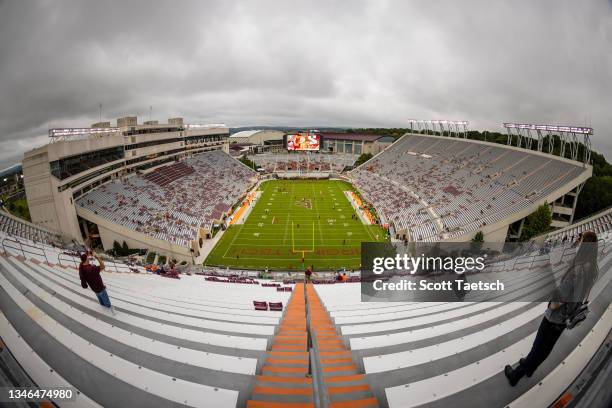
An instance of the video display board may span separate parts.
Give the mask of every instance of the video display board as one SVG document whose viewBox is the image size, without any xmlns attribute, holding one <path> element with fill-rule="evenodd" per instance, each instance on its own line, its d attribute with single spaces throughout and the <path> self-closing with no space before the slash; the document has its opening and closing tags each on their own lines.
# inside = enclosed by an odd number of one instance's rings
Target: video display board
<svg viewBox="0 0 612 408">
<path fill-rule="evenodd" d="M 288 151 L 320 151 L 321 138 L 319 134 L 315 134 L 311 133 L 309 134 L 303 133 L 305 134 L 288 134 L 286 137 L 286 146 Z"/>
</svg>

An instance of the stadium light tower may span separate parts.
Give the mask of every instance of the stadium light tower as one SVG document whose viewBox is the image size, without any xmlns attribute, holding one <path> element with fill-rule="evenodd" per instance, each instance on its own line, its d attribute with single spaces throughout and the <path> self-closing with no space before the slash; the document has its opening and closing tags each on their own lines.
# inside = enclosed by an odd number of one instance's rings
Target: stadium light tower
<svg viewBox="0 0 612 408">
<path fill-rule="evenodd" d="M 503 123 L 503 127 L 507 129 L 507 145 L 521 147 L 531 149 L 533 141 L 532 132 L 537 135 L 537 151 L 542 151 L 545 143 L 547 147 L 547 153 L 554 154 L 556 136 L 560 142 L 559 156 L 566 157 L 566 150 L 569 149 L 569 158 L 576 161 L 578 160 L 579 146 L 581 142 L 584 147 L 582 160 L 584 164 L 589 164 L 591 160 L 591 144 L 590 137 L 593 133 L 593 129 L 589 127 L 563 126 L 555 125 L 528 124 L 511 123 Z M 582 136 L 582 140 L 578 139 Z"/>
<path fill-rule="evenodd" d="M 446 133 L 450 137 L 460 137 L 467 138 L 468 127 L 469 121 L 431 120 L 409 119 L 411 132 L 414 132 L 415 125 L 419 132 L 424 130 L 428 135 L 430 130 L 435 134 L 435 132 L 439 132 L 443 137 Z"/>
</svg>

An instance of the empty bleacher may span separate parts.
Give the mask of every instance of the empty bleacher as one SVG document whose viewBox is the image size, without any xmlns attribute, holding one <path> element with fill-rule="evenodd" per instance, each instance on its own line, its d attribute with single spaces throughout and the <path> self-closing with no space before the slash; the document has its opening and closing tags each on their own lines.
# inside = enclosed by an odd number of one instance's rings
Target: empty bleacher
<svg viewBox="0 0 612 408">
<path fill-rule="evenodd" d="M 353 166 L 359 155 L 347 154 L 327 154 L 307 152 L 292 152 L 294 153 L 276 154 L 258 154 L 247 157 L 268 173 L 283 172 L 310 173 L 316 173 L 320 172 L 325 173 L 333 172 L 338 173 L 342 172 L 344 168 Z"/>
<path fill-rule="evenodd" d="M 554 244 L 558 244 L 566 241 L 573 242 L 578 238 L 580 234 L 586 231 L 592 231 L 598 234 L 604 233 L 612 230 L 612 208 L 609 208 L 585 219 L 574 223 L 564 228 L 557 230 L 546 235 L 546 240 Z"/>
<path fill-rule="evenodd" d="M 207 280 L 202 276 L 181 276 L 180 280 L 163 279 L 151 273 L 131 273 L 129 266 L 110 263 L 103 275 L 116 315 L 101 307 L 90 289 L 82 289 L 71 251 L 33 239 L 27 224 L 11 218 L 10 228 L 0 227 L 2 250 L 0 257 L 0 342 L 38 387 L 73 387 L 79 391 L 74 401 L 56 403 L 62 407 L 88 407 L 109 406 L 299 408 L 313 407 L 323 391 L 331 408 L 391 406 L 396 407 L 543 407 L 552 405 L 584 369 L 600 346 L 610 343 L 612 324 L 612 237 L 608 210 L 556 233 L 575 235 L 588 229 L 597 231 L 600 239 L 599 278 L 591 292 L 591 312 L 583 325 L 564 333 L 551 355 L 531 378 L 524 378 L 515 388 L 509 386 L 503 373 L 504 364 L 516 363 L 529 349 L 547 303 L 517 301 L 524 291 L 538 293 L 544 286 L 530 270 L 513 270 L 514 262 L 503 262 L 496 270 L 516 273 L 509 282 L 513 292 L 494 301 L 478 302 L 477 296 L 464 302 L 406 302 L 374 303 L 361 302 L 360 283 L 344 283 L 308 286 L 288 284 L 292 292 L 278 291 L 276 286 L 263 286 L 253 278 L 245 285 L 238 279 Z M 284 311 L 254 310 L 253 301 L 282 303 Z M 553 251 L 574 250 L 570 241 L 555 247 Z M 9 242 L 18 242 L 34 250 L 26 252 Z M 312 332 L 313 349 L 309 350 L 308 330 Z M 321 375 L 320 379 L 307 375 L 312 371 Z M 315 392 L 315 383 L 324 386 Z"/>
<path fill-rule="evenodd" d="M 76 205 L 130 229 L 176 244 L 187 247 L 192 240 L 196 239 L 199 229 L 204 226 L 210 230 L 214 221 L 221 220 L 230 209 L 246 192 L 256 175 L 253 171 L 223 152 L 218 150 L 199 154 L 172 165 L 159 168 L 145 176 L 135 175 L 108 183 L 99 187 L 78 199 Z"/>
<path fill-rule="evenodd" d="M 514 364 L 529 351 L 547 302 L 499 302 L 419 303 L 398 302 L 390 303 L 362 303 L 360 285 L 351 283 L 318 286 L 317 291 L 352 353 L 355 363 L 362 368 L 368 382 L 381 405 L 395 407 L 425 406 L 430 407 L 458 406 L 473 407 L 542 407 L 552 405 L 581 372 L 600 346 L 605 347 L 612 325 L 612 308 L 609 303 L 612 292 L 612 249 L 609 245 L 612 236 L 606 233 L 601 235 L 599 258 L 600 277 L 591 291 L 590 301 L 591 313 L 584 324 L 572 330 L 566 330 L 550 356 L 531 378 L 525 378 L 515 387 L 510 387 L 503 373 L 505 364 Z M 541 283 L 528 273 L 518 274 L 511 285 L 519 293 L 525 290 L 537 290 Z"/>
<path fill-rule="evenodd" d="M 410 134 L 403 137 L 386 150 L 350 173 L 354 184 L 377 209 L 383 221 L 392 224 L 396 231 L 407 231 L 413 241 L 432 241 L 457 237 L 497 222 L 537 202 L 576 178 L 587 170 L 582 164 L 559 159 L 553 156 L 541 156 L 527 150 L 510 149 L 500 145 L 477 143 L 471 140 Z"/>
<path fill-rule="evenodd" d="M 23 238 L 23 239 L 48 245 L 57 245 L 62 243 L 61 236 L 58 234 L 17 218 L 1 210 L 0 211 L 0 233 L 17 238 Z"/>
<path fill-rule="evenodd" d="M 200 276 L 183 276 L 181 280 L 168 281 L 151 274 L 122 274 L 103 272 L 105 283 L 116 311 L 115 316 L 99 305 L 93 293 L 81 288 L 78 273 L 74 268 L 36 262 L 19 257 L 4 255 L 0 257 L 0 299 L 2 339 L 17 357 L 30 346 L 38 366 L 49 365 L 63 382 L 79 389 L 84 406 L 151 406 L 241 406 L 245 402 L 256 373 L 263 363 L 266 351 L 283 312 L 259 312 L 252 309 L 252 299 L 261 299 L 286 304 L 291 293 L 254 285 L 208 282 Z M 13 336 L 5 336 L 5 327 L 22 335 L 18 342 Z M 43 382 L 47 385 L 46 376 L 38 376 Z"/>
</svg>

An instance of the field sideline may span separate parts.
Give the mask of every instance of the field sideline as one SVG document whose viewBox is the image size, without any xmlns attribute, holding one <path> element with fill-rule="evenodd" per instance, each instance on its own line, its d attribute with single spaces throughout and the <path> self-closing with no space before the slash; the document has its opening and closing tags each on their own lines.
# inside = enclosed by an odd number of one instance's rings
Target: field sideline
<svg viewBox="0 0 612 408">
<path fill-rule="evenodd" d="M 313 265 L 315 270 L 348 268 L 346 269 L 358 269 L 360 264 L 360 242 L 386 241 L 387 233 L 378 225 L 364 225 L 343 192 L 354 189 L 349 183 L 336 180 L 273 180 L 262 183 L 259 189 L 262 193 L 244 224 L 231 225 L 205 261 L 205 265 L 227 266 L 246 269 L 301 270 L 306 266 Z"/>
</svg>

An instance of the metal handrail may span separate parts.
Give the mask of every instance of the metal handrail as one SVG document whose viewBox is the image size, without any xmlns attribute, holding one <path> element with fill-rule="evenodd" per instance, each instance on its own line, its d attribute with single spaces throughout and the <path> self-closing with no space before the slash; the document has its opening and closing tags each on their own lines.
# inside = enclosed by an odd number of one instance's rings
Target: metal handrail
<svg viewBox="0 0 612 408">
<path fill-rule="evenodd" d="M 325 387 L 322 368 L 320 364 L 321 360 L 319 352 L 319 347 L 316 335 L 316 329 L 312 328 L 310 324 L 311 311 L 310 308 L 310 303 L 306 294 L 306 287 L 307 283 L 304 284 L 305 302 L 305 306 L 307 329 L 307 348 L 309 352 L 309 357 L 308 374 L 312 377 L 313 391 L 313 400 L 315 408 L 329 408 L 329 400 L 326 385 Z"/>
<path fill-rule="evenodd" d="M 46 262 L 49 263 L 47 256 L 45 251 L 39 247 L 28 244 L 23 243 L 15 239 L 10 238 L 6 236 L 2 241 L 1 246 L 2 244 L 3 251 L 8 253 L 7 248 L 18 250 L 25 259 L 26 254 L 41 255 L 44 257 Z M 37 252 L 33 252 L 23 248 L 25 247 L 35 249 L 42 253 Z M 7 240 L 9 244 L 10 243 L 14 243 L 19 246 L 11 246 L 7 244 Z"/>
<path fill-rule="evenodd" d="M 16 251 L 25 258 L 27 258 L 26 254 L 32 255 L 36 255 L 44 257 L 47 264 L 49 264 L 49 258 L 45 249 L 38 246 L 31 245 L 9 237 L 5 237 L 0 244 L 2 247 L 4 252 L 8 253 L 7 248 L 12 249 Z M 57 264 L 64 266 L 63 261 L 69 261 L 74 267 L 78 267 L 78 257 L 61 252 L 57 253 Z M 119 268 L 114 260 L 108 260 L 104 262 L 116 272 L 119 272 Z"/>
<path fill-rule="evenodd" d="M 78 263 L 75 256 L 70 255 L 63 253 L 58 253 L 57 259 L 58 257 L 58 263 L 60 266 L 64 266 L 61 261 L 62 261 L 62 256 L 64 256 L 66 261 L 67 260 L 74 262 L 73 263 L 75 268 L 78 268 Z"/>
<path fill-rule="evenodd" d="M 322 372 L 323 374 L 322 368 L 320 365 L 321 360 L 319 352 L 319 348 L 318 341 L 316 337 L 316 330 L 315 330 L 312 336 L 312 347 L 308 350 L 310 351 L 309 355 L 310 357 L 309 362 L 313 367 L 311 374 L 312 375 L 313 393 L 313 399 L 315 408 L 329 408 L 329 398 L 326 386 L 324 382 Z"/>
</svg>

